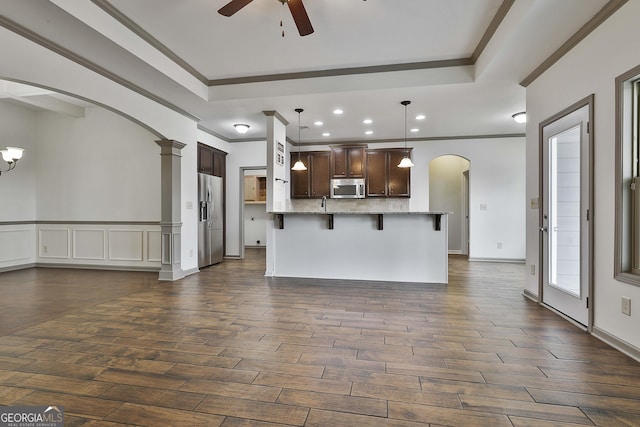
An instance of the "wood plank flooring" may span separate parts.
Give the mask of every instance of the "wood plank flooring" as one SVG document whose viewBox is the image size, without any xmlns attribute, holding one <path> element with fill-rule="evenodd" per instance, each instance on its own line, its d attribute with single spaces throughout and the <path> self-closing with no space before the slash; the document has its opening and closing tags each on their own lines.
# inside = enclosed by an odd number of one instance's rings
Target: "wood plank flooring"
<svg viewBox="0 0 640 427">
<path fill-rule="evenodd" d="M 230 260 L 176 282 L 158 282 L 156 273 L 39 269 L 0 273 L 0 405 L 64 405 L 67 426 L 326 426 L 487 426 L 536 427 L 559 426 L 640 426 L 640 364 L 523 297 L 524 265 L 470 262 L 458 257 L 451 257 L 449 286 L 297 279 L 265 279 L 264 251 L 248 248 L 246 260 Z"/>
</svg>

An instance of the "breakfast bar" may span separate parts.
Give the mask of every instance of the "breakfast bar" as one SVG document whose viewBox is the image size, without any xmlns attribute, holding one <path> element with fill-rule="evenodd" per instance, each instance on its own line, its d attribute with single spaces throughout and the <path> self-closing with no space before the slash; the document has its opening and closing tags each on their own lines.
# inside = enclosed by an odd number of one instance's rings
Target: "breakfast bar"
<svg viewBox="0 0 640 427">
<path fill-rule="evenodd" d="M 447 212 L 393 212 L 319 211 L 315 212 L 286 211 L 271 213 L 274 219 L 273 242 L 273 270 L 267 274 L 276 277 L 292 277 L 424 283 L 448 283 L 448 269 Z"/>
</svg>

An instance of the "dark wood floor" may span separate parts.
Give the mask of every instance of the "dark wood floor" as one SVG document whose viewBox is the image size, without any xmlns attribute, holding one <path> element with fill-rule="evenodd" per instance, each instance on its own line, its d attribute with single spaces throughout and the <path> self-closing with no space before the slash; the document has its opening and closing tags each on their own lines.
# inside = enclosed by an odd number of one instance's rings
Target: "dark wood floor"
<svg viewBox="0 0 640 427">
<path fill-rule="evenodd" d="M 0 274 L 0 405 L 64 405 L 67 425 L 105 426 L 126 425 L 159 426 L 505 426 L 531 427 L 554 426 L 640 426 L 640 365 L 522 296 L 525 266 L 516 264 L 471 263 L 459 258 L 451 258 L 449 286 L 264 278 L 264 252 L 250 248 L 244 261 L 230 260 L 177 282 L 157 282 L 157 274 L 46 269 L 34 269 Z"/>
</svg>

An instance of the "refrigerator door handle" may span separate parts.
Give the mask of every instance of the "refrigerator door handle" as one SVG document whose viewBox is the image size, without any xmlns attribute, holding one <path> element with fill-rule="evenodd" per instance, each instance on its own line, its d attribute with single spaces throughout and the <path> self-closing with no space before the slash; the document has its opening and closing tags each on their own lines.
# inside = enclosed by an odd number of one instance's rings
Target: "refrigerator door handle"
<svg viewBox="0 0 640 427">
<path fill-rule="evenodd" d="M 201 201 L 200 203 L 199 210 L 199 220 L 201 221 L 205 221 L 206 219 L 206 202 Z"/>
</svg>

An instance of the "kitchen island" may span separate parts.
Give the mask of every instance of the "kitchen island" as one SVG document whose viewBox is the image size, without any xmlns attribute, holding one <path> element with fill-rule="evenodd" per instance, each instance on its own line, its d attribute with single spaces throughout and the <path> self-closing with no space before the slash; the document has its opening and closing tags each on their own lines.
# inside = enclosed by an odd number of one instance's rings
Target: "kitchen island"
<svg viewBox="0 0 640 427">
<path fill-rule="evenodd" d="M 283 212 L 271 212 L 274 219 L 273 239 L 270 246 L 272 266 L 268 261 L 267 276 L 280 277 L 296 277 L 353 280 L 434 283 L 448 283 L 448 265 L 447 212 L 399 212 L 321 211 L 309 212 L 287 211 Z"/>
</svg>

